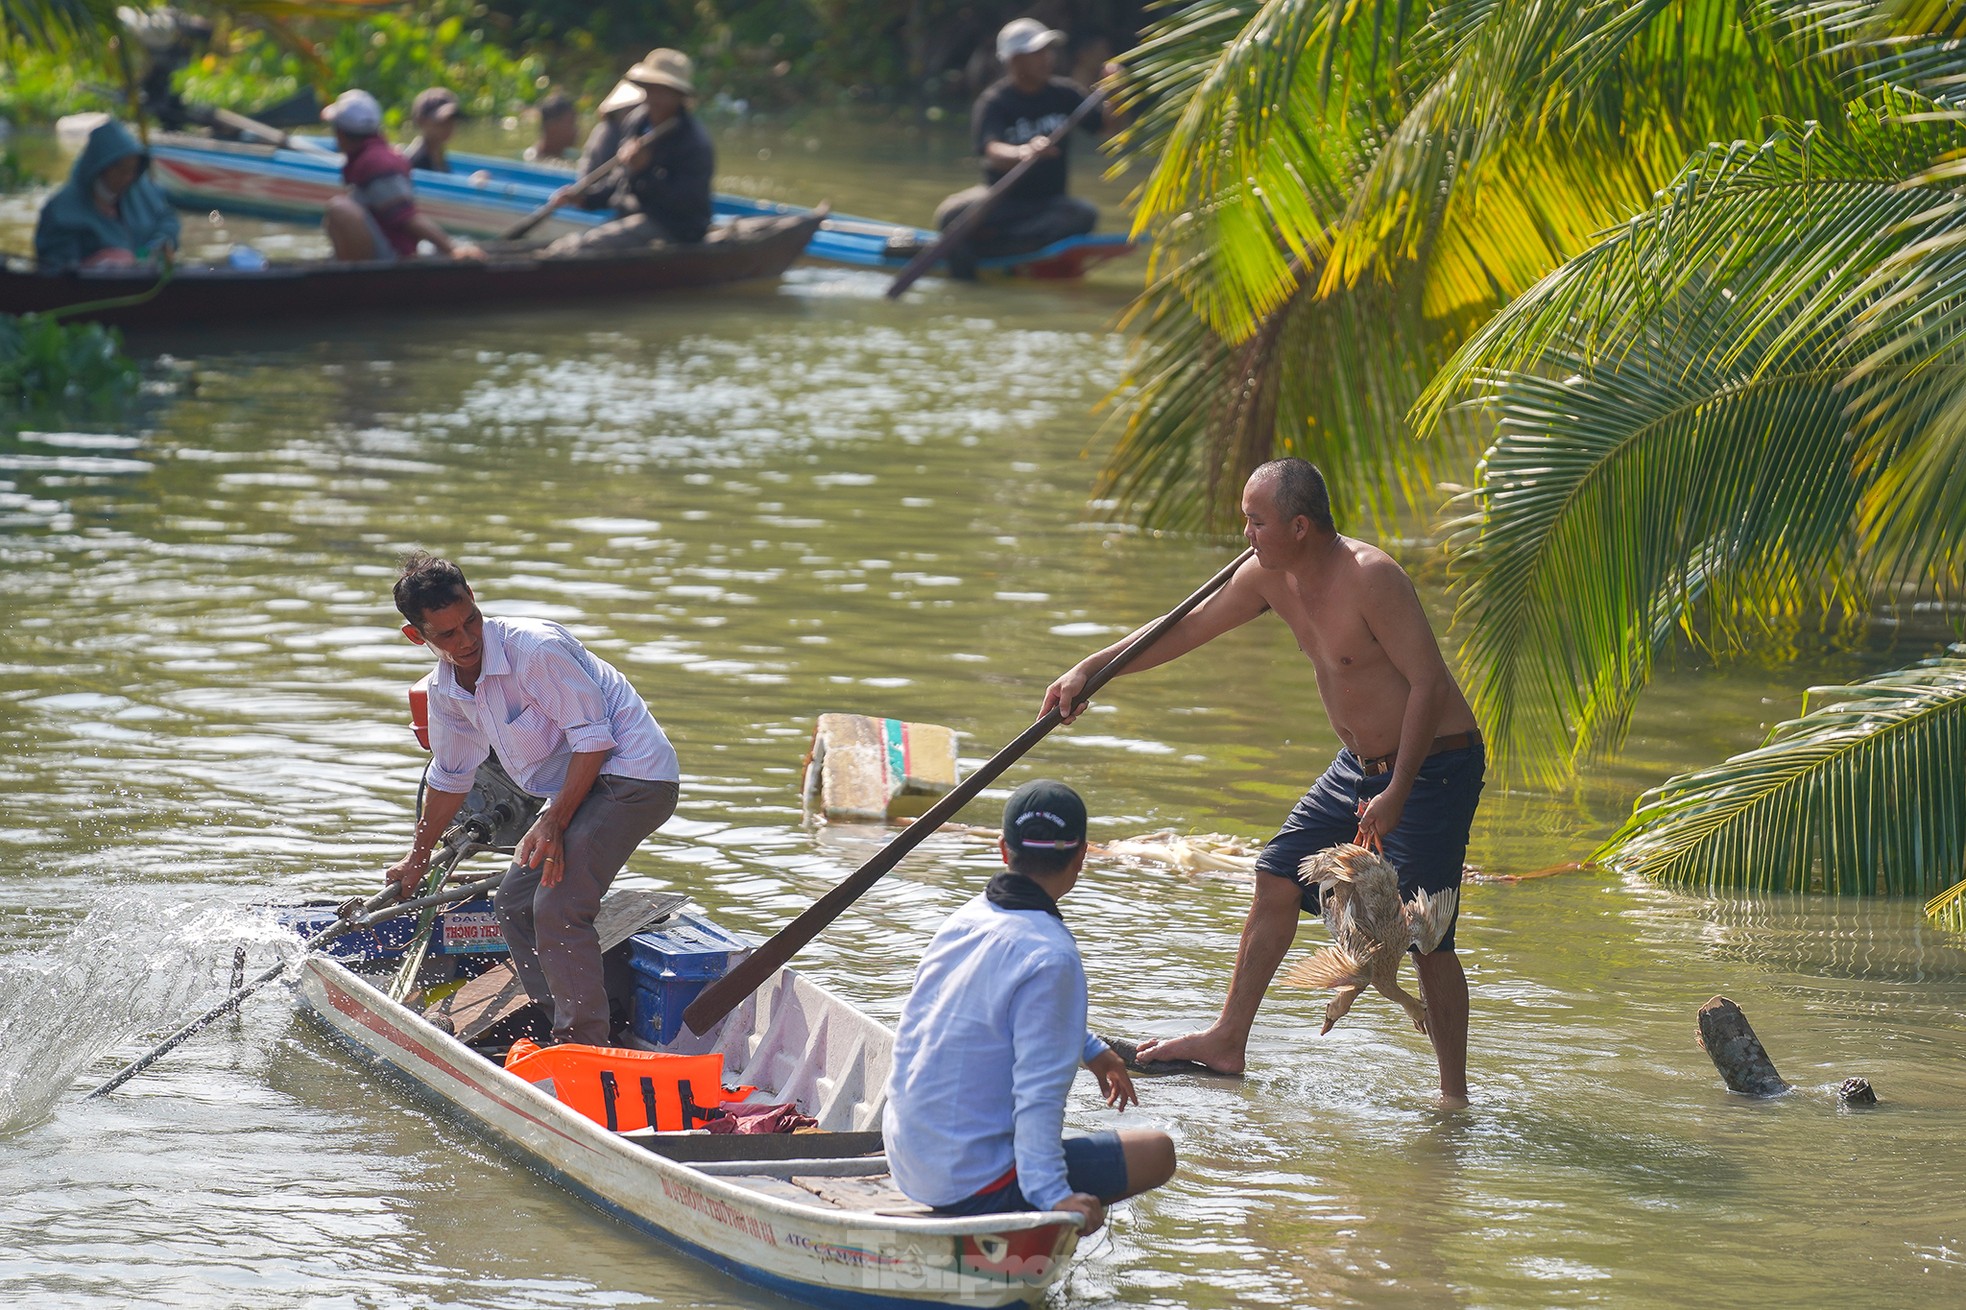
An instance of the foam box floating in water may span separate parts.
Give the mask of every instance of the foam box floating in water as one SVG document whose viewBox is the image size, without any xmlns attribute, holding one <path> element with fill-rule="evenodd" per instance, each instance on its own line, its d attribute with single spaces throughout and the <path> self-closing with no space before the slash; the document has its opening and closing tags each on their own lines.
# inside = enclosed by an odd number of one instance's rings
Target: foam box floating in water
<svg viewBox="0 0 1966 1310">
<path fill-rule="evenodd" d="M 889 818 L 919 816 L 957 782 L 956 734 L 946 727 L 850 714 L 820 714 L 804 775 L 804 795 L 808 806 L 815 804 L 827 818 L 878 822 Z"/>
</svg>

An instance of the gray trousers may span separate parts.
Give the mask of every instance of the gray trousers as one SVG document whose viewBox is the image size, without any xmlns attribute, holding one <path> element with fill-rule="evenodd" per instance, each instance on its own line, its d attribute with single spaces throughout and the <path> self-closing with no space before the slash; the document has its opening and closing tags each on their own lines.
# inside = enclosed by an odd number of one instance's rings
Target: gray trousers
<svg viewBox="0 0 1966 1310">
<path fill-rule="evenodd" d="M 554 1040 L 606 1046 L 610 1035 L 610 1018 L 599 939 L 594 923 L 603 896 L 638 844 L 674 814 L 679 784 L 628 779 L 604 774 L 598 777 L 567 827 L 563 841 L 563 877 L 553 888 L 541 885 L 543 869 L 512 864 L 496 894 L 496 913 L 515 968 L 530 998 L 552 1011 Z"/>
<path fill-rule="evenodd" d="M 554 240 L 543 253 L 550 256 L 605 251 L 637 250 L 670 243 L 666 229 L 647 215 L 638 212 L 574 233 L 569 233 Z"/>
<path fill-rule="evenodd" d="M 968 239 L 976 257 L 986 258 L 1031 252 L 1068 237 L 1091 233 L 1097 222 L 1097 209 L 1090 202 L 1066 194 L 1035 202 L 1006 198 L 994 205 Z M 978 185 L 946 197 L 938 207 L 934 221 L 938 230 L 944 230 L 982 199 L 989 187 Z"/>
</svg>

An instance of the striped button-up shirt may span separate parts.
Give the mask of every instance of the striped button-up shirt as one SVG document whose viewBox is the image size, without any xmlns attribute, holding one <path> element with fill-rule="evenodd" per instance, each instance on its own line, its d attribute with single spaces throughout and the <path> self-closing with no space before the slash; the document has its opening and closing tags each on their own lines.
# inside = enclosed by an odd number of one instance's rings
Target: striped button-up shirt
<svg viewBox="0 0 1966 1310">
<path fill-rule="evenodd" d="M 429 787 L 447 793 L 468 793 L 479 765 L 493 749 L 514 781 L 532 795 L 550 798 L 562 788 L 574 752 L 608 751 L 601 773 L 648 781 L 679 781 L 679 764 L 675 750 L 639 695 L 619 671 L 587 650 L 568 630 L 555 622 L 487 617 L 483 622 L 482 663 L 474 694 L 459 687 L 451 664 L 441 663 L 430 688 L 432 760 L 427 777 Z"/>
</svg>

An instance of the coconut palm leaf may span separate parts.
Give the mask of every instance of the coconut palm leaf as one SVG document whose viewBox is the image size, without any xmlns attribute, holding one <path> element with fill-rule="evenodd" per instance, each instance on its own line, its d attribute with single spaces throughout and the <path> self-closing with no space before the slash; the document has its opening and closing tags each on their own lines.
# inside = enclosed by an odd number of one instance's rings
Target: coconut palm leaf
<svg viewBox="0 0 1966 1310">
<path fill-rule="evenodd" d="M 1757 351 L 1770 365 L 1826 332 L 1845 336 L 1865 321 L 1874 341 L 1894 331 L 1895 323 L 1877 317 L 1887 287 L 1877 283 L 1878 269 L 1937 230 L 1935 220 L 1907 227 L 1948 198 L 1928 170 L 1966 143 L 1966 130 L 1956 123 L 1901 123 L 1884 107 L 1854 107 L 1842 136 L 1831 136 L 1812 124 L 1783 124 L 1759 146 L 1717 145 L 1697 153 L 1655 204 L 1540 281 L 1482 327 L 1434 378 L 1422 403 L 1422 420 L 1434 419 L 1479 373 L 1526 371 L 1552 346 L 1592 363 L 1643 337 L 1645 323 L 1696 283 L 1723 288 L 1734 306 L 1733 335 L 1714 339 L 1711 347 L 1723 361 Z M 1779 343 L 1763 339 L 1774 322 L 1784 324 Z"/>
<path fill-rule="evenodd" d="M 1400 42 L 1406 7 L 1381 0 L 1196 0 L 1149 28 L 1140 47 L 1126 56 L 1128 96 L 1142 111 L 1116 142 L 1121 153 L 1150 166 L 1135 218 L 1136 234 L 1152 230 L 1166 253 L 1156 272 L 1188 269 L 1196 252 L 1209 255 L 1209 277 L 1185 277 L 1176 284 L 1217 335 L 1235 343 L 1251 335 L 1293 294 L 1298 270 L 1320 265 L 1329 243 L 1329 222 L 1343 208 L 1347 177 L 1355 166 L 1359 132 L 1371 121 L 1371 71 Z"/>
<path fill-rule="evenodd" d="M 1597 856 L 1616 867 L 1663 881 L 1709 888 L 1866 894 L 1931 894 L 1966 875 L 1966 647 L 1952 654 L 1849 686 L 1811 689 L 1802 716 L 1778 726 L 1763 746 L 1708 769 L 1677 777 L 1641 798 L 1630 818 L 1607 841 Z"/>
<path fill-rule="evenodd" d="M 1962 880 L 1927 902 L 1924 908 L 1927 916 L 1935 925 L 1956 932 L 1966 933 L 1966 880 Z"/>
<path fill-rule="evenodd" d="M 116 0 L 0 0 L 0 47 L 17 41 L 36 49 L 61 49 L 98 39 L 98 34 L 114 33 Z"/>
<path fill-rule="evenodd" d="M 1716 653 L 1742 650 L 1768 640 L 1771 625 L 1834 612 L 1857 596 L 1855 518 L 1880 463 L 1864 463 L 1848 417 L 1847 363 L 1822 342 L 1773 362 L 1711 348 L 1735 335 L 1735 306 L 1715 288 L 1694 288 L 1607 359 L 1580 345 L 1545 351 L 1537 371 L 1491 373 L 1482 401 L 1499 427 L 1449 542 L 1463 590 L 1457 615 L 1472 697 L 1504 771 L 1555 779 L 1592 753 L 1618 744 L 1661 648 L 1681 635 Z M 1899 375 L 1896 405 L 1906 412 L 1944 402 L 1943 390 Z M 1783 324 L 1748 342 L 1780 340 Z"/>
<path fill-rule="evenodd" d="M 1507 171 L 1548 184 L 1603 225 L 1631 211 L 1667 180 L 1695 146 L 1753 133 L 1771 116 L 1811 119 L 1837 114 L 1849 92 L 1842 81 L 1854 58 L 1832 56 L 1813 28 L 1788 21 L 1778 4 L 1740 4 L 1735 0 L 1602 0 L 1569 6 L 1449 1 L 1438 8 L 1419 49 L 1432 54 L 1433 77 L 1353 193 L 1327 278 L 1351 280 L 1405 259 L 1423 259 L 1435 232 L 1456 230 L 1475 216 L 1479 194 Z M 1572 245 L 1541 266 L 1546 269 L 1579 246 Z M 1511 293 L 1528 282 L 1497 279 Z"/>
<path fill-rule="evenodd" d="M 1227 528 L 1243 482 L 1256 465 L 1285 453 L 1312 459 L 1326 472 L 1340 520 L 1388 521 L 1404 506 L 1430 499 L 1440 478 L 1472 454 L 1462 436 L 1416 448 L 1404 415 L 1437 359 L 1411 302 L 1399 289 L 1370 284 L 1329 297 L 1314 293 L 1314 279 L 1300 278 L 1292 297 L 1244 340 L 1230 344 L 1191 311 L 1182 281 L 1209 275 L 1205 266 L 1169 273 L 1137 304 L 1128 322 L 1139 335 L 1130 386 L 1115 421 L 1117 432 L 1095 494 L 1162 528 L 1189 532 Z"/>
</svg>

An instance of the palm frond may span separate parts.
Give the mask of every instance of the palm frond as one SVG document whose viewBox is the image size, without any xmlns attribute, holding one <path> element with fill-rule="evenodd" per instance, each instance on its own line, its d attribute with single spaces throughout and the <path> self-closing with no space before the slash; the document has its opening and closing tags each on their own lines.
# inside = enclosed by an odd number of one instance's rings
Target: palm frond
<svg viewBox="0 0 1966 1310">
<path fill-rule="evenodd" d="M 1423 255 L 1434 234 L 1464 222 L 1472 198 L 1512 165 L 1521 177 L 1525 160 L 1538 153 L 1591 167 L 1575 177 L 1580 191 L 1647 196 L 1699 145 L 1755 132 L 1769 117 L 1818 118 L 1838 112 L 1848 93 L 1841 81 L 1851 60 L 1828 58 L 1812 30 L 1787 21 L 1778 5 L 1721 0 L 1590 0 L 1574 6 L 1446 1 L 1417 47 L 1431 54 L 1432 76 L 1353 193 L 1327 278 L 1349 281 Z M 1595 210 L 1601 223 L 1629 211 Z"/>
<path fill-rule="evenodd" d="M 0 0 L 0 49 L 15 41 L 37 50 L 64 50 L 100 45 L 116 30 L 116 0 Z"/>
<path fill-rule="evenodd" d="M 1482 327 L 1432 381 L 1421 405 L 1421 428 L 1436 420 L 1478 373 L 1529 369 L 1552 345 L 1592 363 L 1642 337 L 1645 322 L 1696 283 L 1720 287 L 1735 305 L 1735 336 L 1715 339 L 1711 347 L 1723 362 L 1755 348 L 1772 364 L 1825 331 L 1850 332 L 1854 302 L 1870 296 L 1878 267 L 1915 241 L 1905 228 L 1940 198 L 1933 188 L 1914 184 L 1933 164 L 1966 143 L 1966 130 L 1949 123 L 1901 124 L 1877 107 L 1854 107 L 1844 135 L 1830 136 L 1812 124 L 1784 125 L 1760 145 L 1716 145 L 1696 154 L 1655 204 L 1540 281 Z M 1776 320 L 1785 324 L 1781 349 L 1770 349 L 1761 334 Z"/>
<path fill-rule="evenodd" d="M 1128 317 L 1137 337 L 1130 389 L 1121 395 L 1110 429 L 1112 440 L 1095 494 L 1160 528 L 1204 532 L 1227 527 L 1244 479 L 1257 464 L 1285 453 L 1312 459 L 1326 473 L 1340 517 L 1386 522 L 1404 507 L 1426 500 L 1445 471 L 1472 453 L 1453 440 L 1415 447 L 1403 417 L 1436 360 L 1409 294 L 1376 284 L 1325 297 L 1314 293 L 1314 279 L 1301 278 L 1294 295 L 1242 341 L 1227 342 L 1190 310 L 1181 281 L 1208 276 L 1205 258 L 1192 267 L 1161 276 Z"/>
<path fill-rule="evenodd" d="M 1764 745 L 1710 768 L 1675 778 L 1642 797 L 1629 818 L 1597 854 L 1615 867 L 1667 882 L 1712 888 L 1852 894 L 1931 894 L 1966 875 L 1966 649 L 1849 686 L 1811 689 L 1802 716 L 1777 726 Z"/>
<path fill-rule="evenodd" d="M 1966 880 L 1962 880 L 1929 900 L 1923 908 L 1927 918 L 1937 926 L 1956 932 L 1966 933 Z"/>
<path fill-rule="evenodd" d="M 1119 137 L 1120 152 L 1150 167 L 1135 216 L 1135 233 L 1153 232 L 1164 247 L 1177 235 L 1189 250 L 1209 254 L 1209 275 L 1178 284 L 1215 334 L 1234 343 L 1250 335 L 1294 294 L 1300 269 L 1321 266 L 1356 158 L 1361 123 L 1371 120 L 1375 70 L 1383 70 L 1400 45 L 1407 7 L 1388 0 L 1194 0 L 1148 30 L 1140 47 L 1126 57 L 1128 94 L 1142 106 L 1138 119 Z M 1186 251 L 1173 249 L 1161 268 L 1187 269 Z"/>
<path fill-rule="evenodd" d="M 1618 743 L 1660 648 L 1682 634 L 1713 651 L 1732 652 L 1767 638 L 1765 624 L 1806 611 L 1827 614 L 1849 599 L 1856 538 L 1852 526 L 1868 480 L 1841 388 L 1849 366 L 1826 348 L 1790 352 L 1780 364 L 1715 358 L 1709 343 L 1736 335 L 1731 303 L 1712 290 L 1661 312 L 1607 362 L 1578 345 L 1545 352 L 1536 371 L 1485 374 L 1484 404 L 1500 429 L 1449 542 L 1463 591 L 1456 619 L 1476 709 L 1493 738 L 1502 769 L 1554 780 L 1589 754 Z M 1904 384 L 1897 402 L 1906 409 L 1933 403 L 1932 391 Z M 1779 322 L 1757 340 L 1780 338 Z"/>
</svg>

